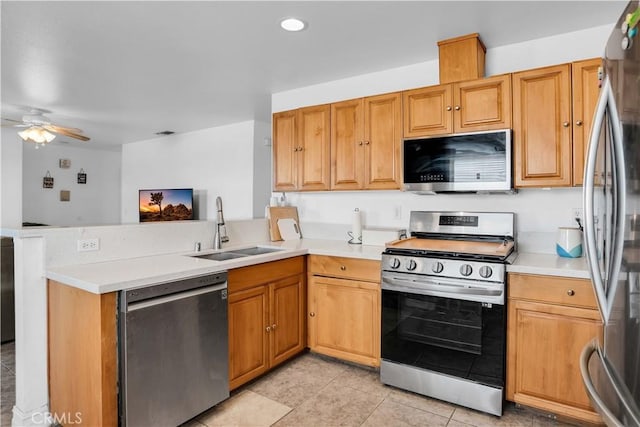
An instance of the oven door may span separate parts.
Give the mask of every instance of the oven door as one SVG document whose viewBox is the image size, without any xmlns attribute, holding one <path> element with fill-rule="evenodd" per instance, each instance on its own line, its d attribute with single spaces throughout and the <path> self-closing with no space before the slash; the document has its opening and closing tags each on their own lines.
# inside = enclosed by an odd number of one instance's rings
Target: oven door
<svg viewBox="0 0 640 427">
<path fill-rule="evenodd" d="M 432 279 L 428 276 L 422 276 L 418 279 L 401 277 L 417 275 L 394 275 L 383 271 L 382 280 L 382 324 L 381 351 L 383 360 L 427 370 L 499 388 L 504 387 L 505 367 L 505 327 L 504 284 L 470 285 L 469 281 Z"/>
</svg>

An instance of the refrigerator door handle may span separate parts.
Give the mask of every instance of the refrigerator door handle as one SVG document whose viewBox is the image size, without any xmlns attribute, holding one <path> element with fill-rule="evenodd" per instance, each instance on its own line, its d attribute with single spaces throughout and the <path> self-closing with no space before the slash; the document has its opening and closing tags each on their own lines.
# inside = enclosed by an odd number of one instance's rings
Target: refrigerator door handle
<svg viewBox="0 0 640 427">
<path fill-rule="evenodd" d="M 583 198 L 585 248 L 589 269 L 601 313 L 605 322 L 608 316 L 608 305 L 604 285 L 604 279 L 599 268 L 598 259 L 594 216 L 595 212 L 594 208 L 595 172 L 600 133 L 606 119 L 605 115 L 611 91 L 609 78 L 605 77 L 601 90 L 595 113 L 589 141 L 587 156 L 585 164 Z"/>
<path fill-rule="evenodd" d="M 591 378 L 591 375 L 588 369 L 588 364 L 591 357 L 597 349 L 597 342 L 595 339 L 588 343 L 582 351 L 580 358 L 580 368 L 581 374 L 586 391 L 595 409 L 602 417 L 606 425 L 610 427 L 625 427 L 610 410 L 606 405 L 598 393 Z"/>
<path fill-rule="evenodd" d="M 611 123 L 613 146 L 613 162 L 614 186 L 613 196 L 615 199 L 615 226 L 612 236 L 613 241 L 609 243 L 613 251 L 611 261 L 608 280 L 608 300 L 612 300 L 617 290 L 622 264 L 624 245 L 624 233 L 626 217 L 626 166 L 625 162 L 622 129 L 622 122 L 618 113 L 614 95 L 610 85 L 607 96 L 608 100 L 608 112 L 611 119 Z M 614 301 L 610 301 L 606 319 L 608 319 Z"/>
</svg>

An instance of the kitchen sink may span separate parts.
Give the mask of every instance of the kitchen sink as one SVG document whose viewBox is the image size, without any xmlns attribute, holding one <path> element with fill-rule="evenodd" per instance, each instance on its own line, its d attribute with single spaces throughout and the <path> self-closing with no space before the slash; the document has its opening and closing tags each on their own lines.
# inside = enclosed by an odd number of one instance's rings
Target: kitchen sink
<svg viewBox="0 0 640 427">
<path fill-rule="evenodd" d="M 248 255 L 243 254 L 228 252 L 218 252 L 220 253 L 215 253 L 204 255 L 198 255 L 194 256 L 194 257 L 212 260 L 217 261 L 222 261 L 227 260 L 244 257 Z"/>
<path fill-rule="evenodd" d="M 193 255 L 193 257 L 201 258 L 206 259 L 217 261 L 221 261 L 233 259 L 250 256 L 265 254 L 275 252 L 282 250 L 278 248 L 252 247 L 247 248 L 234 250 L 231 249 L 226 251 L 203 255 Z"/>
<path fill-rule="evenodd" d="M 283 249 L 277 248 L 255 247 L 252 247 L 248 248 L 235 250 L 231 250 L 230 253 L 248 255 L 246 256 L 254 255 L 258 255 L 280 251 Z"/>
</svg>

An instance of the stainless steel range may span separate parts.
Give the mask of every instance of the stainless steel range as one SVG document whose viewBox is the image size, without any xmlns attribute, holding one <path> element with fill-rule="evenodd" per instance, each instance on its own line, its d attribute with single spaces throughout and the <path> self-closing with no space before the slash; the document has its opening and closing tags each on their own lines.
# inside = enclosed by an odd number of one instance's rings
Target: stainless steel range
<svg viewBox="0 0 640 427">
<path fill-rule="evenodd" d="M 410 238 L 389 243 L 382 257 L 382 331 L 381 344 L 382 358 L 380 374 L 383 383 L 497 415 L 501 415 L 504 398 L 506 317 L 505 304 L 506 264 L 515 259 L 515 217 L 513 213 L 412 211 L 410 219 Z"/>
</svg>

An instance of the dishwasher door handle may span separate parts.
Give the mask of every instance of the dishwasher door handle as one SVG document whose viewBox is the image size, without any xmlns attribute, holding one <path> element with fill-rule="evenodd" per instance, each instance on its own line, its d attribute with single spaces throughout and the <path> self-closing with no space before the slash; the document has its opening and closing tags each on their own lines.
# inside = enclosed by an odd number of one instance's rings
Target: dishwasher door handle
<svg viewBox="0 0 640 427">
<path fill-rule="evenodd" d="M 227 289 L 227 285 L 226 282 L 222 284 L 214 285 L 178 293 L 152 298 L 145 300 L 133 302 L 127 305 L 127 309 L 126 312 L 131 312 L 142 309 L 187 298 Z"/>
</svg>

